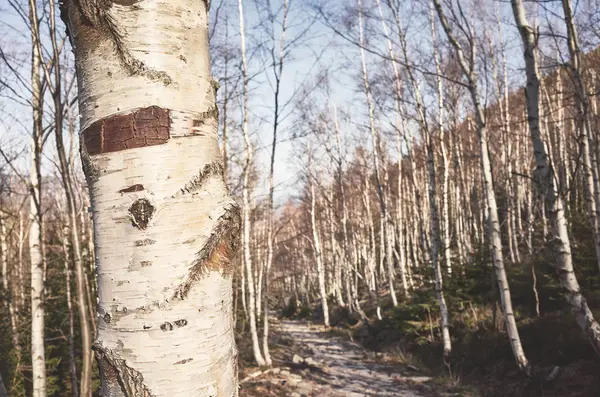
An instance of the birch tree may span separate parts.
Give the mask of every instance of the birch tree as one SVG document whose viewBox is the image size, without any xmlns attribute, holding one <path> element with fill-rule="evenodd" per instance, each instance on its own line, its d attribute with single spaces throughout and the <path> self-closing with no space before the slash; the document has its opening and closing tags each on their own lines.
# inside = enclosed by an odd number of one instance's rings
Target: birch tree
<svg viewBox="0 0 600 397">
<path fill-rule="evenodd" d="M 436 68 L 438 95 L 438 136 L 441 148 L 443 176 L 442 181 L 442 218 L 444 222 L 444 229 L 442 234 L 440 230 L 439 213 L 435 198 L 436 184 L 435 161 L 432 135 L 426 130 L 427 159 L 430 182 L 430 190 L 431 232 L 433 240 L 431 244 L 432 262 L 434 267 L 437 299 L 440 307 L 442 335 L 444 358 L 451 354 L 451 341 L 449 329 L 449 316 L 443 290 L 443 279 L 439 256 L 439 246 L 444 250 L 444 258 L 447 271 L 451 274 L 451 267 L 449 257 L 449 239 L 448 200 L 448 163 L 444 139 L 444 100 L 439 57 L 437 46 L 434 11 L 430 4 L 431 28 L 434 51 L 434 59 Z"/>
<path fill-rule="evenodd" d="M 240 218 L 239 209 L 230 196 L 223 178 L 223 169 L 217 134 L 216 85 L 211 76 L 208 49 L 208 3 L 189 0 L 137 2 L 71 0 L 64 4 L 63 13 L 74 49 L 78 79 L 81 120 L 81 157 L 91 197 L 98 276 L 97 338 L 93 345 L 100 371 L 102 396 L 237 396 L 237 352 L 233 338 L 232 291 L 232 256 L 237 246 Z"/>
<path fill-rule="evenodd" d="M 62 85 L 63 79 L 61 63 L 61 49 L 58 42 L 55 13 L 56 9 L 55 0 L 49 0 L 49 33 L 52 51 L 52 61 L 43 65 L 46 81 L 53 98 L 54 110 L 54 135 L 61 179 L 65 196 L 66 208 L 69 224 L 68 228 L 70 241 L 72 248 L 72 260 L 75 271 L 77 298 L 77 306 L 79 317 L 82 348 L 82 361 L 80 391 L 79 395 L 83 397 L 91 396 L 92 357 L 91 350 L 91 335 L 88 315 L 86 295 L 85 291 L 87 282 L 81 253 L 80 234 L 72 175 L 72 167 L 66 153 L 63 136 L 65 105 L 64 107 Z M 41 53 L 41 47 L 38 40 L 37 51 Z"/>
<path fill-rule="evenodd" d="M 256 314 L 256 295 L 252 257 L 250 247 L 250 233 L 251 229 L 250 214 L 249 187 L 249 183 L 252 161 L 252 147 L 249 136 L 248 127 L 248 69 L 246 55 L 245 32 L 243 0 L 238 0 L 239 19 L 240 27 L 240 43 L 242 63 L 243 95 L 243 113 L 242 130 L 244 141 L 245 164 L 243 171 L 243 181 L 242 194 L 243 202 L 242 206 L 243 210 L 243 263 L 246 273 L 246 278 L 248 286 L 248 309 L 253 352 L 256 363 L 261 367 L 266 364 L 260 349 L 257 331 Z"/>
<path fill-rule="evenodd" d="M 281 99 L 282 79 L 284 60 L 286 53 L 286 35 L 288 22 L 289 0 L 283 0 L 283 14 L 281 26 L 282 27 L 281 34 L 279 41 L 279 50 L 276 57 L 275 38 L 271 50 L 271 54 L 273 74 L 275 80 L 274 89 L 273 119 L 272 130 L 272 138 L 268 184 L 269 190 L 268 197 L 267 220 L 267 255 L 265 269 L 263 303 L 263 350 L 266 364 L 270 366 L 272 362 L 269 350 L 269 307 L 268 303 L 269 291 L 269 273 L 272 266 L 273 258 L 273 246 L 274 242 L 273 219 L 274 185 L 275 159 L 279 128 L 281 121 L 281 107 L 280 103 Z M 271 15 L 271 4 L 267 0 L 267 5 Z"/>
<path fill-rule="evenodd" d="M 314 176 L 309 173 L 310 199 L 311 200 L 310 207 L 310 212 L 312 235 L 313 237 L 312 242 L 317 268 L 318 284 L 321 301 L 324 323 L 326 327 L 330 327 L 329 317 L 329 313 L 326 288 L 325 285 L 325 272 L 322 251 L 319 234 L 316 216 L 317 216 L 316 211 L 317 211 L 316 204 L 317 199 L 315 191 L 315 183 L 313 180 Z M 309 153 L 309 170 L 311 170 L 311 160 L 310 145 L 306 148 Z"/>
<path fill-rule="evenodd" d="M 45 328 L 44 285 L 45 273 L 44 250 L 43 221 L 41 185 L 42 181 L 41 172 L 41 162 L 43 142 L 43 99 L 44 91 L 41 73 L 41 51 L 39 51 L 39 22 L 35 2 L 29 1 L 29 21 L 31 28 L 32 47 L 31 80 L 33 127 L 31 137 L 31 159 L 29 175 L 29 217 L 30 225 L 28 241 L 31 271 L 31 344 L 33 390 L 33 397 L 46 397 L 46 371 L 44 337 Z"/>
</svg>

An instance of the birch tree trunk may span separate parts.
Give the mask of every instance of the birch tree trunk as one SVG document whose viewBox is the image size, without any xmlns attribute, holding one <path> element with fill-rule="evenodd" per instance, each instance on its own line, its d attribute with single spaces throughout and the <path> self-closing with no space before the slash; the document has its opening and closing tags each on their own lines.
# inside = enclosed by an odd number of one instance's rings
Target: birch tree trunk
<svg viewBox="0 0 600 397">
<path fill-rule="evenodd" d="M 29 21 L 31 26 L 32 48 L 31 80 L 33 123 L 31 146 L 31 159 L 29 181 L 29 214 L 30 226 L 28 240 L 31 271 L 31 353 L 32 359 L 33 397 L 46 397 L 46 376 L 44 339 L 45 331 L 44 285 L 45 273 L 45 268 L 43 250 L 43 218 L 41 204 L 41 164 L 43 133 L 42 119 L 43 115 L 43 86 L 40 74 L 41 66 L 41 57 L 39 49 L 39 36 L 37 32 L 39 26 L 35 2 L 29 2 Z"/>
<path fill-rule="evenodd" d="M 256 363 L 261 367 L 266 364 L 260 349 L 257 331 L 256 314 L 256 295 L 252 262 L 252 258 L 250 248 L 250 232 L 251 226 L 250 217 L 249 184 L 250 169 L 252 162 L 252 146 L 249 138 L 248 127 L 248 84 L 244 17 L 243 0 L 238 0 L 240 31 L 242 65 L 243 79 L 243 112 L 242 131 L 244 138 L 246 160 L 243 175 L 243 241 L 243 261 L 246 272 L 246 277 L 248 284 L 248 309 L 252 342 L 253 352 Z"/>
<path fill-rule="evenodd" d="M 53 56 L 52 64 L 54 72 L 54 82 L 51 88 L 54 105 L 54 132 L 56 148 L 59 161 L 59 166 L 66 203 L 69 222 L 70 241 L 72 246 L 72 253 L 66 252 L 66 260 L 72 259 L 74 265 L 77 296 L 77 304 L 80 326 L 82 350 L 82 360 L 80 393 L 81 397 L 91 397 L 92 356 L 90 327 L 88 316 L 86 294 L 86 276 L 84 271 L 81 250 L 79 227 L 76 210 L 75 195 L 72 181 L 70 165 L 65 151 L 63 138 L 64 116 L 64 106 L 62 98 L 62 72 L 60 60 L 61 55 L 56 35 L 55 1 L 49 0 L 50 19 L 50 36 L 52 44 Z"/>
<path fill-rule="evenodd" d="M 17 365 L 19 365 L 21 358 L 21 348 L 18 327 L 17 309 L 15 311 L 15 294 L 13 288 L 15 281 L 11 282 L 9 279 L 8 262 L 8 249 L 6 225 L 2 214 L 0 217 L 0 263 L 2 274 L 2 284 L 3 290 L 6 295 L 6 300 L 8 308 L 10 320 L 12 341 L 16 354 Z"/>
<path fill-rule="evenodd" d="M 69 252 L 68 239 L 70 236 L 68 228 L 66 226 L 63 230 L 62 240 L 62 244 L 65 260 L 65 285 L 66 297 L 69 321 L 68 346 L 69 356 L 69 367 L 71 379 L 72 395 L 74 397 L 80 397 L 79 388 L 79 384 L 77 376 L 76 360 L 76 356 L 74 343 L 75 335 L 74 331 L 75 317 L 72 303 L 71 288 L 71 270 L 69 266 Z"/>
<path fill-rule="evenodd" d="M 433 45 L 433 52 L 437 77 L 438 113 L 438 126 L 440 147 L 442 164 L 442 182 L 441 197 L 442 217 L 441 240 L 441 248 L 443 252 L 444 267 L 450 276 L 452 274 L 450 244 L 449 204 L 448 196 L 449 184 L 449 162 L 447 153 L 444 132 L 445 134 L 444 121 L 444 93 L 442 75 L 439 56 L 436 33 L 434 10 L 430 2 L 431 13 L 430 11 L 431 26 L 431 30 Z M 447 347 L 444 339 L 445 351 L 450 351 L 450 340 L 448 334 L 448 338 Z M 442 306 L 443 296 L 437 296 L 440 303 L 440 307 L 445 306 L 445 301 Z M 444 323 L 444 313 L 442 310 L 442 323 Z M 448 327 L 446 318 L 446 332 Z M 433 151 L 433 146 L 428 149 Z M 446 307 L 446 317 L 448 315 Z M 431 180 L 434 182 L 435 178 Z"/>
<path fill-rule="evenodd" d="M 443 279 L 441 266 L 439 258 L 439 249 L 440 245 L 445 251 L 445 258 L 448 259 L 449 250 L 446 250 L 449 244 L 449 236 L 443 235 L 443 244 L 440 244 L 440 228 L 438 205 L 435 198 L 436 190 L 435 155 L 432 137 L 428 131 L 425 131 L 426 135 L 427 164 L 429 175 L 429 200 L 431 216 L 430 229 L 431 227 L 431 254 L 435 277 L 435 287 L 437 300 L 440 307 L 441 319 L 441 326 L 444 358 L 448 357 L 451 352 L 451 339 L 449 329 L 449 314 L 443 291 Z M 442 152 L 443 169 L 446 170 L 442 190 L 442 200 L 444 220 L 447 229 L 448 224 L 447 187 L 447 159 L 445 153 L 445 148 Z M 440 144 L 444 146 L 443 137 L 443 111 L 444 107 L 443 96 L 443 90 L 441 77 L 438 77 L 438 95 Z M 434 47 L 434 56 L 436 67 L 436 71 L 440 76 L 440 71 L 436 40 L 434 12 L 433 7 L 431 7 L 431 20 L 432 36 Z M 450 263 L 446 259 L 446 270 L 451 273 Z"/>
<path fill-rule="evenodd" d="M 274 172 L 277 137 L 280 120 L 280 103 L 281 81 L 283 69 L 283 59 L 285 54 L 284 49 L 288 15 L 288 0 L 283 0 L 283 13 L 282 30 L 279 45 L 280 43 L 279 55 L 278 60 L 272 65 L 275 79 L 274 108 L 273 131 L 269 174 L 269 185 L 267 223 L 267 256 L 265 268 L 263 299 L 263 351 L 266 364 L 270 366 L 272 365 L 269 348 L 269 307 L 268 303 L 269 291 L 269 273 L 272 266 L 274 250 L 273 220 L 274 182 Z"/>
<path fill-rule="evenodd" d="M 321 246 L 316 218 L 316 197 L 314 183 L 311 179 L 310 185 L 311 197 L 311 209 L 310 211 L 314 250 L 317 267 L 319 292 L 321 299 L 322 308 L 324 320 L 324 324 L 327 328 L 330 326 L 328 305 L 326 288 L 325 287 L 325 278 L 324 269 Z M 310 175 L 309 178 L 313 178 Z"/>
<path fill-rule="evenodd" d="M 535 31 L 528 23 L 524 6 L 522 0 L 511 0 L 515 21 L 520 32 L 523 44 L 527 78 L 526 95 L 528 122 L 536 162 L 535 179 L 541 192 L 545 195 L 545 200 L 552 226 L 552 236 L 551 240 L 556 262 L 555 266 L 558 277 L 566 299 L 569 304 L 578 324 L 587 337 L 597 354 L 600 354 L 600 327 L 581 292 L 574 270 L 563 200 L 557 189 L 558 180 L 554 173 L 550 155 L 541 136 L 539 123 L 540 91 L 540 85 L 536 54 L 537 40 Z"/>
<path fill-rule="evenodd" d="M 336 137 L 336 143 L 338 155 L 338 163 L 336 177 L 338 185 L 342 210 L 342 229 L 345 258 L 346 260 L 342 262 L 344 283 L 346 292 L 349 311 L 352 312 L 353 304 L 349 283 L 353 268 L 357 267 L 356 250 L 356 245 L 350 242 L 351 238 L 349 237 L 348 226 L 348 208 L 343 178 L 344 172 L 344 157 L 342 150 L 339 122 L 337 114 L 337 108 L 334 103 L 332 115 Z M 352 251 L 351 255 L 348 251 Z"/>
<path fill-rule="evenodd" d="M 476 50 L 476 45 L 473 40 L 474 34 L 470 26 L 465 26 L 469 34 L 470 55 L 467 61 L 461 45 L 457 40 L 446 17 L 439 0 L 433 0 L 441 24 L 454 50 L 465 78 L 468 82 L 468 88 L 474 107 L 478 130 L 484 193 L 487 207 L 487 227 L 490 246 L 504 314 L 508 336 L 518 368 L 529 376 L 530 367 L 522 346 L 513 310 L 509 285 L 505 270 L 502 249 L 501 231 L 495 194 L 488 146 L 487 129 L 483 108 L 480 102 L 475 68 Z"/>
<path fill-rule="evenodd" d="M 441 268 L 439 258 L 439 252 L 440 240 L 438 206 L 435 198 L 436 186 L 435 165 L 434 154 L 431 136 L 427 133 L 426 139 L 427 153 L 427 165 L 429 176 L 429 185 L 428 194 L 431 216 L 430 222 L 431 244 L 430 244 L 432 264 L 434 271 L 436 297 L 440 306 L 441 320 L 441 325 L 444 357 L 447 357 L 451 352 L 451 341 L 449 331 L 449 319 L 448 310 L 443 291 L 443 281 Z"/>
<path fill-rule="evenodd" d="M 101 397 L 180 396 L 237 396 L 237 350 L 235 346 L 232 307 L 232 257 L 237 247 L 240 219 L 239 208 L 232 199 L 223 178 L 223 169 L 217 133 L 216 83 L 211 78 L 208 45 L 208 2 L 191 0 L 105 1 L 67 1 L 63 11 L 75 52 L 81 117 L 81 156 L 91 197 L 98 276 L 98 330 L 94 348 L 101 376 Z"/>
</svg>

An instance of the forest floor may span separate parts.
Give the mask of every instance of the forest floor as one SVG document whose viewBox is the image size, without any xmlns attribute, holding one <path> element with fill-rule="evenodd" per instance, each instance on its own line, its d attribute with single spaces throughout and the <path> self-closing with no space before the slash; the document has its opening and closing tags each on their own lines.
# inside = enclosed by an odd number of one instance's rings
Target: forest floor
<svg viewBox="0 0 600 397">
<path fill-rule="evenodd" d="M 272 353 L 275 368 L 262 371 L 258 369 L 247 370 L 241 382 L 241 397 L 259 396 L 322 397 L 328 396 L 337 397 L 387 396 L 404 397 L 449 396 L 454 394 L 441 393 L 429 384 L 431 378 L 421 375 L 416 367 L 388 363 L 383 355 L 368 351 L 359 345 L 324 328 L 305 321 L 289 320 L 280 320 L 273 324 L 274 339 L 276 339 Z"/>
</svg>

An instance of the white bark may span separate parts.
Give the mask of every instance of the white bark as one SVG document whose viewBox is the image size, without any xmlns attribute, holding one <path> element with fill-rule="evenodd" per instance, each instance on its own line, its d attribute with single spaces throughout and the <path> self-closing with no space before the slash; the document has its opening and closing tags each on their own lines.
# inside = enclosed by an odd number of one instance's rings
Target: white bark
<svg viewBox="0 0 600 397">
<path fill-rule="evenodd" d="M 317 266 L 317 270 L 319 293 L 321 301 L 324 320 L 324 324 L 327 328 L 330 326 L 329 317 L 329 311 L 328 307 L 327 294 L 325 286 L 325 277 L 323 260 L 318 228 L 316 218 L 316 203 L 315 184 L 312 180 L 312 176 L 309 175 L 310 182 L 311 205 L 310 210 L 311 222 L 311 226 L 313 238 L 313 247 Z M 310 148 L 308 148 L 309 156 L 311 156 L 310 152 Z M 310 165 L 309 166 L 309 170 L 311 170 Z"/>
<path fill-rule="evenodd" d="M 256 295 L 250 246 L 250 231 L 251 227 L 250 216 L 249 187 L 249 181 L 250 169 L 252 162 L 252 146 L 249 138 L 248 127 L 248 84 L 244 17 L 243 0 L 238 0 L 240 31 L 240 41 L 243 72 L 243 116 L 242 131 L 244 138 L 246 159 L 243 174 L 243 251 L 243 261 L 246 273 L 246 277 L 248 284 L 248 309 L 253 352 L 257 365 L 262 366 L 266 364 L 260 349 L 257 331 L 256 316 Z"/>
<path fill-rule="evenodd" d="M 29 4 L 29 17 L 31 26 L 32 48 L 31 82 L 33 119 L 33 127 L 31 145 L 31 159 L 29 181 L 29 214 L 30 226 L 28 239 L 31 273 L 31 353 L 32 359 L 33 397 L 46 397 L 46 369 L 45 364 L 44 329 L 45 323 L 44 292 L 45 266 L 43 254 L 43 223 L 41 203 L 41 178 L 43 91 L 40 73 L 41 65 L 41 58 L 38 48 L 38 37 L 37 33 L 38 20 L 35 2 L 31 0 Z"/>
<path fill-rule="evenodd" d="M 8 249 L 6 225 L 2 214 L 0 214 L 0 262 L 3 290 L 5 295 L 9 313 L 11 329 L 11 334 L 13 346 L 17 354 L 17 361 L 20 361 L 21 348 L 18 327 L 18 323 L 15 294 L 13 287 L 16 282 L 10 282 L 9 278 L 8 255 Z"/>
<path fill-rule="evenodd" d="M 443 291 L 443 280 L 442 271 L 439 259 L 439 251 L 440 241 L 444 242 L 441 245 L 445 251 L 446 265 L 446 270 L 451 274 L 451 269 L 448 257 L 449 252 L 447 249 L 449 242 L 449 235 L 444 234 L 443 240 L 440 237 L 440 227 L 438 206 L 436 200 L 436 184 L 435 159 L 432 136 L 426 131 L 426 137 L 427 163 L 429 174 L 429 200 L 431 216 L 431 254 L 435 277 L 435 287 L 437 300 L 440 307 L 443 350 L 444 357 L 448 357 L 452 350 L 449 329 L 449 317 L 448 310 Z M 443 154 L 442 159 L 444 163 L 443 168 L 445 170 L 444 185 L 442 188 L 442 200 L 444 220 L 446 223 L 446 232 L 448 227 L 447 180 L 447 159 L 445 153 L 443 138 L 443 111 L 444 107 L 443 96 L 443 90 L 441 78 L 438 75 L 439 128 L 440 136 L 440 143 L 442 147 Z M 434 55 L 436 67 L 436 71 L 439 75 L 440 71 L 435 32 L 435 23 L 433 7 L 431 9 L 431 23 L 432 35 L 434 46 Z"/>
<path fill-rule="evenodd" d="M 72 248 L 72 259 L 74 266 L 76 279 L 77 303 L 79 318 L 82 349 L 82 362 L 80 392 L 81 397 L 91 397 L 92 392 L 91 387 L 92 368 L 91 335 L 87 309 L 86 290 L 87 282 L 82 260 L 79 227 L 76 210 L 75 193 L 71 176 L 71 167 L 65 151 L 63 139 L 64 115 L 64 105 L 62 99 L 62 68 L 60 62 L 61 55 L 56 33 L 55 0 L 49 0 L 50 16 L 50 31 L 53 53 L 54 84 L 51 90 L 54 102 L 54 123 L 55 141 L 60 168 L 60 172 L 66 201 L 69 224 L 70 237 Z M 71 259 L 68 254 L 67 260 Z"/>
<path fill-rule="evenodd" d="M 427 147 L 427 165 L 429 176 L 429 185 L 428 194 L 431 216 L 430 222 L 431 244 L 430 244 L 432 264 L 435 276 L 435 283 L 436 297 L 440 307 L 441 319 L 442 339 L 443 343 L 444 357 L 448 356 L 451 352 L 451 341 L 449 331 L 449 319 L 448 310 L 443 291 L 443 281 L 441 268 L 439 258 L 439 245 L 440 240 L 438 208 L 435 198 L 436 182 L 435 171 L 434 154 L 430 136 L 428 134 L 426 143 Z"/>
<path fill-rule="evenodd" d="M 338 157 L 337 181 L 339 188 L 340 199 L 342 208 L 342 228 L 345 259 L 343 262 L 343 274 L 344 284 L 347 296 L 348 308 L 352 313 L 353 302 L 349 284 L 351 277 L 352 269 L 357 267 L 357 262 L 356 245 L 352 242 L 352 246 L 350 249 L 350 240 L 348 229 L 348 208 L 343 178 L 344 168 L 344 157 L 342 151 L 339 122 L 338 118 L 336 105 L 334 103 L 333 108 L 333 115 L 332 115 L 336 137 L 336 142 L 339 159 Z"/>
<path fill-rule="evenodd" d="M 263 350 L 266 363 L 269 367 L 272 363 L 269 348 L 269 307 L 268 303 L 269 291 L 269 273 L 272 265 L 274 252 L 273 217 L 274 183 L 274 171 L 278 129 L 280 121 L 280 93 L 285 51 L 285 40 L 287 25 L 289 6 L 288 0 L 283 0 L 283 12 L 282 31 L 279 43 L 280 44 L 278 61 L 272 65 L 275 79 L 274 106 L 273 134 L 272 139 L 269 178 L 269 186 L 267 222 L 267 255 L 265 269 L 263 301 Z"/>
<path fill-rule="evenodd" d="M 218 125 L 215 102 L 216 87 L 211 77 L 208 47 L 208 12 L 206 3 L 192 0 L 149 0 L 137 2 L 113 2 L 108 5 L 91 1 L 67 2 L 66 16 L 75 51 L 78 80 L 82 135 L 82 158 L 91 196 L 98 275 L 98 334 L 94 346 L 100 369 L 103 397 L 169 396 L 237 396 L 237 351 L 235 347 L 232 306 L 232 256 L 236 247 L 240 215 L 225 185 L 217 134 Z"/>
<path fill-rule="evenodd" d="M 65 283 L 66 297 L 69 320 L 68 347 L 69 355 L 69 367 L 71 379 L 72 396 L 76 397 L 80 396 L 79 389 L 79 384 L 77 376 L 76 357 L 74 343 L 75 335 L 74 331 L 75 317 L 72 303 L 71 288 L 71 270 L 69 266 L 69 246 L 68 242 L 69 230 L 65 227 L 61 238 L 62 242 L 63 251 L 65 258 Z"/>
<path fill-rule="evenodd" d="M 32 155 L 32 162 L 30 178 L 30 214 L 29 249 L 31 268 L 31 315 L 32 319 L 31 328 L 31 346 L 33 381 L 33 397 L 46 397 L 46 379 L 44 337 L 44 264 L 42 252 L 42 226 L 41 211 L 38 211 L 38 206 L 41 198 L 40 191 L 40 181 L 38 172 L 39 168 L 35 165 L 39 163 L 40 153 L 34 148 Z M 35 143 L 32 147 L 36 147 Z"/>
</svg>

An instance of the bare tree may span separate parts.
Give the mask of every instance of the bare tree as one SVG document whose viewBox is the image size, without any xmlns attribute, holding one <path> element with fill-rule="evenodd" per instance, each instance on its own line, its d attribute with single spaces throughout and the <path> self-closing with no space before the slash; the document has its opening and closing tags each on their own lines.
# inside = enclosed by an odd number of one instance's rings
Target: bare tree
<svg viewBox="0 0 600 397">
<path fill-rule="evenodd" d="M 252 342 L 253 352 L 256 362 L 260 366 L 264 366 L 266 362 L 261 352 L 257 333 L 256 314 L 256 297 L 253 266 L 250 245 L 250 235 L 251 229 L 249 191 L 250 176 L 252 161 L 252 153 L 253 149 L 250 141 L 248 129 L 248 69 L 246 55 L 245 33 L 243 0 L 238 0 L 240 31 L 243 83 L 243 115 L 242 130 L 245 148 L 245 163 L 243 173 L 243 202 L 242 206 L 243 210 L 243 262 L 246 273 L 246 277 L 248 286 L 248 309 Z"/>
<path fill-rule="evenodd" d="M 30 194 L 29 213 L 30 226 L 29 233 L 29 251 L 31 266 L 31 315 L 32 319 L 31 332 L 31 344 L 33 391 L 33 397 L 46 397 L 46 371 L 44 337 L 45 312 L 44 305 L 44 290 L 45 270 L 43 221 L 41 185 L 42 181 L 41 172 L 41 162 L 43 142 L 43 100 L 44 90 L 41 73 L 42 63 L 40 47 L 39 23 L 35 1 L 29 1 L 29 19 L 32 41 L 31 90 L 33 96 L 31 104 L 33 115 L 33 127 L 31 139 L 31 162 L 29 180 L 29 190 Z"/>
</svg>

